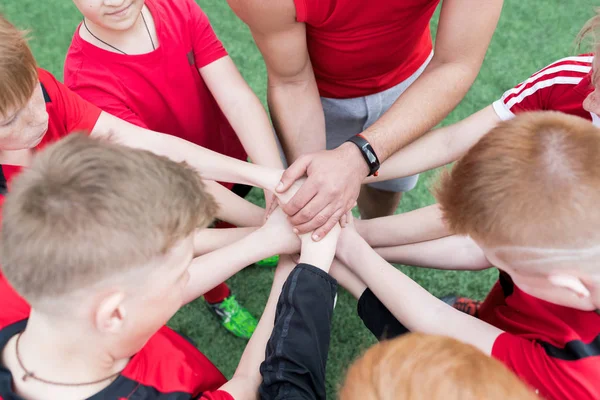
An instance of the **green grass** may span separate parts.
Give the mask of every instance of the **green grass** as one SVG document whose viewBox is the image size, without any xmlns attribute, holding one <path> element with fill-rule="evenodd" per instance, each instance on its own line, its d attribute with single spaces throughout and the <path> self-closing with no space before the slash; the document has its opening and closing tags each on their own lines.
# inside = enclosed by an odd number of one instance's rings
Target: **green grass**
<svg viewBox="0 0 600 400">
<path fill-rule="evenodd" d="M 573 39 L 585 20 L 591 16 L 593 11 L 590 0 L 523 0 L 519 1 L 506 1 L 502 17 L 478 79 L 464 100 L 445 120 L 444 124 L 455 122 L 488 105 L 506 90 L 554 60 L 574 53 Z M 71 1 L 63 0 L 3 0 L 0 8 L 18 27 L 31 29 L 31 44 L 39 64 L 62 79 L 63 61 L 75 27 L 81 19 Z M 199 0 L 201 5 L 210 18 L 216 31 L 250 85 L 264 102 L 265 98 L 266 76 L 263 62 L 246 27 L 232 14 L 224 0 Z M 228 376 L 232 375 L 245 345 L 243 341 L 225 333 L 200 300 L 183 308 L 169 324 L 195 339 L 202 351 Z M 340 296 L 334 316 L 327 382 L 329 395 L 334 395 L 347 367 L 358 354 L 374 342 L 356 315 L 355 301 L 344 291 Z M 444 272 L 406 267 L 401 268 L 436 296 L 456 292 L 482 299 L 495 279 L 495 272 Z M 260 315 L 268 294 L 273 271 L 268 268 L 251 267 L 234 276 L 229 283 L 242 303 L 256 315 Z M 399 212 L 407 211 L 433 203 L 433 199 L 428 190 L 435 173 L 430 172 L 423 175 L 417 188 L 406 195 Z M 255 190 L 251 198 L 256 202 L 263 201 Z"/>
</svg>

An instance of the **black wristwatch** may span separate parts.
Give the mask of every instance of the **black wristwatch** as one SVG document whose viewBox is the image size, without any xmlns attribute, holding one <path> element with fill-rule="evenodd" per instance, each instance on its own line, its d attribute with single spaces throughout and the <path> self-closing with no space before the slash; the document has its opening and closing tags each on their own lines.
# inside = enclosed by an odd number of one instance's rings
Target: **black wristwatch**
<svg viewBox="0 0 600 400">
<path fill-rule="evenodd" d="M 359 135 L 354 136 L 347 140 L 347 142 L 351 142 L 355 144 L 359 149 L 369 168 L 369 176 L 377 176 L 380 167 L 380 163 L 378 158 L 369 142 L 361 134 L 357 134 Z"/>
</svg>

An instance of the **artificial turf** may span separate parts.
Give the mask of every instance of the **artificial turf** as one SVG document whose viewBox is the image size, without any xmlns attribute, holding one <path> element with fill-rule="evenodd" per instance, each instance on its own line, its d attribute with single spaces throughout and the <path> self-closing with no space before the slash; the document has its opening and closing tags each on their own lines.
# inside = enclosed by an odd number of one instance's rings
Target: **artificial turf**
<svg viewBox="0 0 600 400">
<path fill-rule="evenodd" d="M 442 124 L 455 122 L 490 104 L 505 91 L 556 59 L 577 53 L 574 43 L 574 38 L 586 19 L 593 14 L 593 6 L 589 0 L 523 0 L 519 1 L 506 1 L 501 19 L 478 78 L 466 97 Z M 0 10 L 19 27 L 30 30 L 31 45 L 39 64 L 61 79 L 64 58 L 74 30 L 81 18 L 73 3 L 67 0 L 2 0 Z M 169 323 L 195 340 L 199 347 L 228 377 L 232 376 L 246 342 L 226 333 L 200 300 L 183 307 Z M 224 0 L 200 0 L 200 5 L 209 16 L 214 28 L 246 79 L 265 104 L 266 76 L 264 64 L 245 25 L 236 18 Z M 328 394 L 333 397 L 347 367 L 357 355 L 375 341 L 355 314 L 356 302 L 348 293 L 341 291 L 334 316 L 327 376 Z M 473 272 L 447 272 L 409 267 L 399 267 L 436 296 L 455 292 L 480 299 L 484 297 L 496 278 L 495 271 Z M 253 266 L 239 273 L 228 281 L 239 301 L 258 317 L 261 313 L 269 292 L 273 269 Z M 435 180 L 435 171 L 423 174 L 416 189 L 407 194 L 397 212 L 403 212 L 433 203 L 429 189 Z M 259 204 L 263 201 L 259 191 L 255 190 L 248 197 Z M 437 13 L 432 27 L 435 32 Z"/>
</svg>

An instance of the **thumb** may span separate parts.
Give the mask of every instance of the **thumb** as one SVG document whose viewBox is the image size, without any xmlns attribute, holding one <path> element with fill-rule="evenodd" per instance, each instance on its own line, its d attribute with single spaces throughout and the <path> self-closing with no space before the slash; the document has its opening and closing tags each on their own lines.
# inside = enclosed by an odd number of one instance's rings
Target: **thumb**
<svg viewBox="0 0 600 400">
<path fill-rule="evenodd" d="M 279 193 L 283 193 L 287 191 L 293 184 L 297 180 L 305 176 L 309 165 L 310 165 L 311 159 L 310 157 L 301 157 L 285 170 L 281 178 L 281 180 L 275 190 Z"/>
</svg>

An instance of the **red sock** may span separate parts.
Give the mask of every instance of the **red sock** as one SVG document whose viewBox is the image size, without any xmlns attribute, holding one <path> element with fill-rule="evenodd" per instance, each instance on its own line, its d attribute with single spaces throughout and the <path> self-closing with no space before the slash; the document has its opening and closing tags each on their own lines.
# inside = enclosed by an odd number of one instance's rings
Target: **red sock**
<svg viewBox="0 0 600 400">
<path fill-rule="evenodd" d="M 228 297 L 229 297 L 231 293 L 229 288 L 226 283 L 222 283 L 217 286 L 204 294 L 204 297 L 207 302 L 212 304 L 219 303 L 223 301 Z"/>
</svg>

